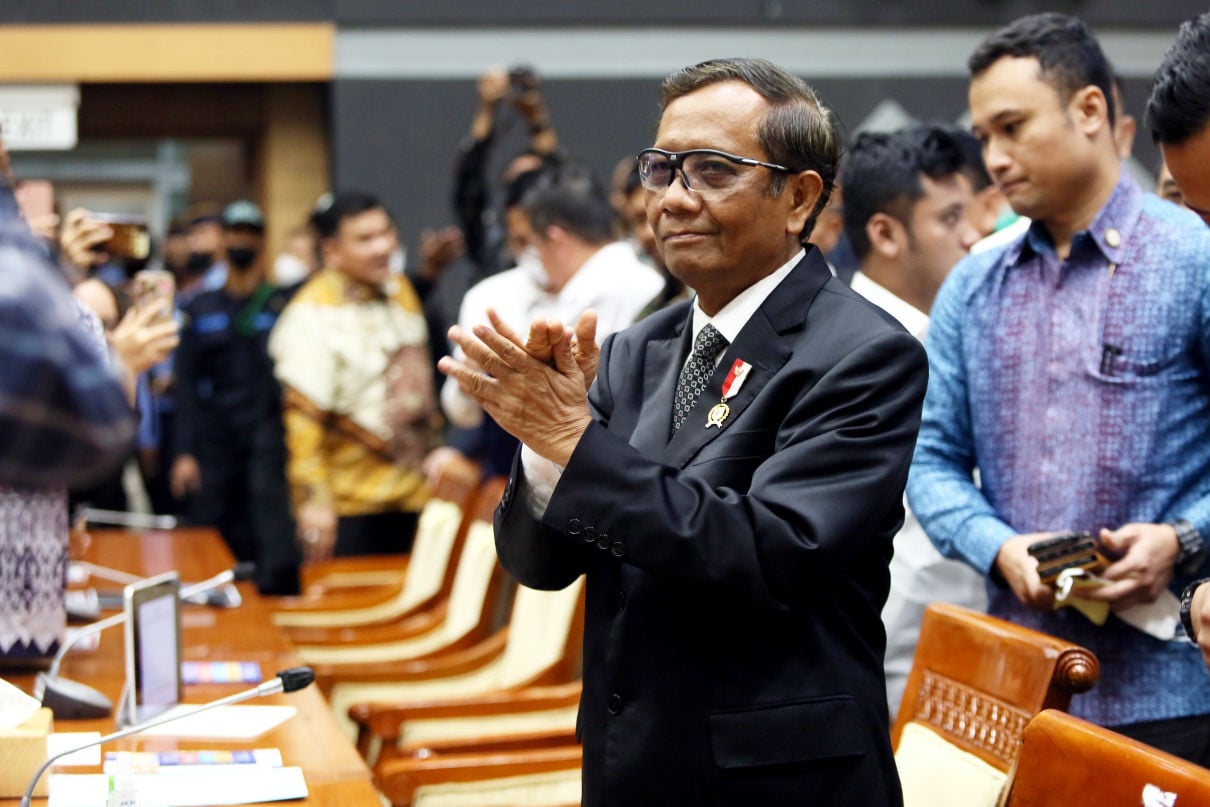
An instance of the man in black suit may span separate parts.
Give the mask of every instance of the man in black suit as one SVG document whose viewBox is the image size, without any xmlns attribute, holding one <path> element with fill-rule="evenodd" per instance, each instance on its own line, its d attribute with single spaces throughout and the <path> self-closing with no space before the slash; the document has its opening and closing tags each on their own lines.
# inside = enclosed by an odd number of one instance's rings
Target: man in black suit
<svg viewBox="0 0 1210 807">
<path fill-rule="evenodd" d="M 650 220 L 669 270 L 696 292 L 696 301 L 671 307 L 606 340 L 598 356 L 591 342 L 591 313 L 571 328 L 536 322 L 526 343 L 502 327 L 450 332 L 478 368 L 443 359 L 440 365 L 524 444 L 496 520 L 500 560 L 526 585 L 554 590 L 588 574 L 583 700 L 580 713 L 585 805 L 899 805 L 902 799 L 890 749 L 882 661 L 885 638 L 878 614 L 887 594 L 891 540 L 903 519 L 901 500 L 927 382 L 922 347 L 889 317 L 832 278 L 818 250 L 802 246 L 832 187 L 841 144 L 831 115 L 807 85 L 765 61 L 719 59 L 682 70 L 665 81 L 656 147 L 639 154 Z"/>
</svg>

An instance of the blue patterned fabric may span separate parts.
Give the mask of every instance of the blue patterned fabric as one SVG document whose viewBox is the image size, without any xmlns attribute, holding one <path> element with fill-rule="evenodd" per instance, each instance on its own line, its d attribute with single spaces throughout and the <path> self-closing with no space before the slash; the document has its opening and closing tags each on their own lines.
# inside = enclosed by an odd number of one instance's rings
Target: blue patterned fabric
<svg viewBox="0 0 1210 807">
<path fill-rule="evenodd" d="M 0 482 L 30 487 L 93 481 L 110 471 L 130 448 L 135 422 L 131 408 L 104 353 L 104 340 L 95 322 L 96 333 L 85 331 L 92 321 L 82 316 L 57 268 L 48 259 L 44 246 L 38 243 L 19 220 L 0 218 Z"/>
<path fill-rule="evenodd" d="M 936 298 L 927 342 L 930 382 L 908 488 L 910 505 L 939 550 L 988 573 L 1003 542 L 1017 534 L 1051 530 L 1115 528 L 1130 522 L 1160 523 L 1184 517 L 1210 537 L 1210 231 L 1195 215 L 1144 193 L 1124 171 L 1111 197 L 1089 228 L 1074 238 L 1069 258 L 1061 263 L 1045 229 L 1036 221 L 1024 237 L 1002 248 L 970 256 L 955 267 Z M 1070 608 L 1049 614 L 1028 609 L 1003 585 L 989 585 L 990 613 L 1087 646 L 1101 661 L 1101 683 L 1073 701 L 1072 712 L 1104 726 L 1210 713 L 1210 676 L 1195 645 L 1157 641 L 1113 617 L 1100 629 Z M 1188 579 L 1178 578 L 1170 586 L 1178 594 Z M 977 467 L 982 489 L 971 481 Z"/>
</svg>

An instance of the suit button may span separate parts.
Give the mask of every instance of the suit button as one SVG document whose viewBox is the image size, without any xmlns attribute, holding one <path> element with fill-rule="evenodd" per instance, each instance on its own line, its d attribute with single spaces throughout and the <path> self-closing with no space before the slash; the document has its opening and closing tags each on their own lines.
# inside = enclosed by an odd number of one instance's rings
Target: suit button
<svg viewBox="0 0 1210 807">
<path fill-rule="evenodd" d="M 621 696 L 615 693 L 609 696 L 607 707 L 610 714 L 617 716 L 622 712 L 623 706 L 623 700 Z"/>
<path fill-rule="evenodd" d="M 576 518 L 574 518 L 569 521 L 568 528 L 568 533 L 573 536 L 581 534 L 582 530 L 582 524 L 580 520 Z"/>
<path fill-rule="evenodd" d="M 608 549 L 610 545 L 609 536 L 605 533 L 600 533 L 597 537 L 596 545 L 603 550 Z"/>
<path fill-rule="evenodd" d="M 624 610 L 626 604 L 627 595 L 625 590 L 622 590 L 618 593 L 616 609 L 619 614 Z"/>
<path fill-rule="evenodd" d="M 582 531 L 582 538 L 586 543 L 591 544 L 596 540 L 596 532 L 594 527 L 590 526 L 585 526 Z"/>
<path fill-rule="evenodd" d="M 611 553 L 616 557 L 622 557 L 625 551 L 623 543 L 619 541 L 620 542 L 614 542 L 610 548 Z"/>
</svg>

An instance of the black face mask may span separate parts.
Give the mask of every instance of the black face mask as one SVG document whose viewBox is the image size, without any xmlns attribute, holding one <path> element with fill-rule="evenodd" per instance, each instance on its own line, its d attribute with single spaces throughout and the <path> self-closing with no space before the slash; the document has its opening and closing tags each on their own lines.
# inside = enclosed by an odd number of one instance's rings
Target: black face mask
<svg viewBox="0 0 1210 807">
<path fill-rule="evenodd" d="M 187 273 L 193 275 L 200 274 L 209 268 L 213 262 L 213 254 L 205 252 L 191 252 L 188 257 L 185 268 Z"/>
<path fill-rule="evenodd" d="M 252 266 L 258 254 L 258 250 L 247 248 L 228 248 L 227 253 L 228 263 L 234 269 L 241 271 L 246 270 Z"/>
</svg>

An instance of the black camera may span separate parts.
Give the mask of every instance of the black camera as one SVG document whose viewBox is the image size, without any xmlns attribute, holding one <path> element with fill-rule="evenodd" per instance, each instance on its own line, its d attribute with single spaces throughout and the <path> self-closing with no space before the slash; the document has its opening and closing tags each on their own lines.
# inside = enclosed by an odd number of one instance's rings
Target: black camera
<svg viewBox="0 0 1210 807">
<path fill-rule="evenodd" d="M 539 80 L 533 68 L 526 65 L 516 65 L 509 69 L 509 79 L 512 89 L 515 94 L 523 94 L 537 89 L 539 84 Z"/>
</svg>

